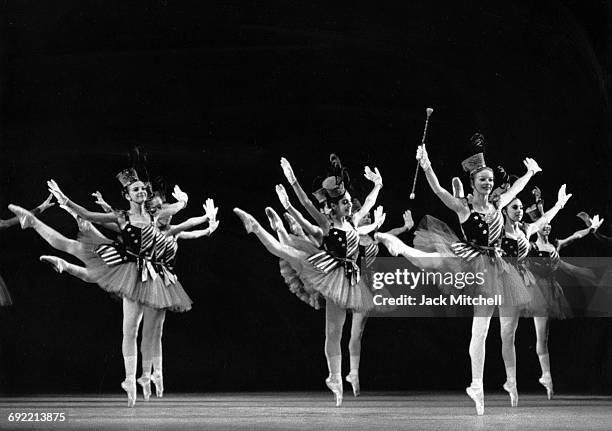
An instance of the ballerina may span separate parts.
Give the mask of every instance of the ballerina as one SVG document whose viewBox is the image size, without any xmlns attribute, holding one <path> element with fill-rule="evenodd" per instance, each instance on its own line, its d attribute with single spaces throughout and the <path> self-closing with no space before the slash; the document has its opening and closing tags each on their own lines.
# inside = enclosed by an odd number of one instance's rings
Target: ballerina
<svg viewBox="0 0 612 431">
<path fill-rule="evenodd" d="M 155 384 L 157 397 L 163 397 L 162 350 L 161 341 L 166 310 L 144 307 L 143 316 L 143 327 L 141 343 L 142 376 L 136 381 L 141 385 L 145 401 L 149 400 L 151 393 L 151 381 Z M 172 239 L 171 245 L 166 248 L 162 256 L 157 256 L 155 260 L 162 263 L 161 269 L 167 278 L 177 278 L 174 269 L 174 263 L 178 247 L 177 239 L 194 239 L 209 236 L 217 229 L 219 223 L 216 219 L 217 210 L 212 199 L 207 199 L 203 206 L 205 214 L 199 217 L 193 217 L 178 225 L 171 225 L 172 213 L 167 213 L 161 218 L 156 218 L 157 227 L 168 237 Z M 88 273 L 88 267 L 77 267 L 56 256 L 41 256 L 40 260 L 50 263 L 57 272 L 61 273 L 65 271 L 87 282 L 92 282 L 92 278 Z M 69 207 L 61 206 L 77 220 L 81 236 L 92 236 L 96 238 L 104 238 L 90 222 L 84 220 Z M 154 196 L 146 201 L 145 206 L 148 213 L 153 217 L 162 212 L 166 204 L 162 193 L 154 192 Z M 103 198 L 99 191 L 92 194 L 96 199 L 96 203 L 107 213 L 115 212 L 112 208 Z M 186 231 L 191 228 L 209 221 L 209 227 L 205 229 Z M 180 197 L 176 189 L 173 196 Z M 115 225 L 111 224 L 106 227 L 113 229 Z M 153 374 L 150 373 L 153 366 Z"/>
<path fill-rule="evenodd" d="M 596 232 L 603 222 L 598 215 L 594 216 L 589 227 L 575 232 L 567 238 L 550 241 L 551 225 L 543 210 L 543 202 L 540 198 L 539 189 L 535 188 L 534 192 L 537 202 L 525 210 L 533 222 L 530 226 L 537 227 L 537 239 L 535 243 L 531 243 L 530 253 L 532 270 L 536 280 L 534 292 L 534 300 L 522 314 L 526 317 L 533 317 L 534 326 L 536 334 L 536 352 L 538 356 L 542 374 L 538 381 L 546 390 L 548 400 L 552 399 L 554 392 L 550 364 L 550 357 L 548 345 L 550 323 L 550 319 L 562 319 L 570 316 L 571 308 L 566 299 L 562 288 L 556 279 L 555 273 L 558 268 L 562 268 L 560 254 L 560 250 L 575 241 L 585 237 L 591 232 Z M 594 277 L 589 270 L 571 266 L 568 271 L 572 275 L 593 282 Z"/>
<path fill-rule="evenodd" d="M 319 246 L 322 238 L 322 228 L 313 225 L 292 205 L 285 189 L 282 185 L 276 185 L 276 191 L 282 205 L 287 212 L 286 217 L 294 235 L 287 238 L 283 231 L 282 225 L 273 225 L 272 229 L 277 231 L 281 243 L 285 237 L 285 242 L 299 249 L 299 241 L 292 237 L 297 237 Z M 367 234 L 378 229 L 385 222 L 385 215 L 380 205 L 374 212 L 374 220 L 373 224 L 369 213 L 364 214 L 361 218 L 357 227 L 359 235 L 359 258 L 358 265 L 363 269 L 362 276 L 366 278 L 369 274 L 368 270 L 378 254 L 378 244 Z M 368 315 L 367 313 L 352 313 L 351 330 L 349 345 L 350 371 L 344 379 L 352 385 L 354 397 L 360 395 L 359 368 L 361 353 L 361 342 Z M 317 291 L 306 291 L 296 272 L 287 262 L 280 258 L 281 273 L 291 291 L 305 302 L 317 309 L 322 307 L 322 299 Z M 388 232 L 394 234 L 400 234 L 412 228 L 413 223 L 410 211 L 404 213 L 404 225 Z M 357 199 L 353 198 L 353 207 L 358 211 L 362 206 Z M 285 166 L 290 166 L 287 161 Z"/>
<path fill-rule="evenodd" d="M 86 264 L 92 282 L 96 282 L 100 287 L 123 298 L 123 337 L 122 348 L 126 377 L 120 386 L 126 391 L 128 398 L 128 406 L 134 406 L 136 399 L 136 378 L 137 356 L 136 341 L 145 306 L 153 308 L 166 308 L 176 311 L 188 311 L 191 307 L 191 301 L 178 281 L 169 279 L 164 271 L 159 274 L 160 265 L 153 265 L 152 256 L 163 251 L 166 243 L 165 237 L 155 226 L 154 219 L 145 211 L 144 204 L 147 198 L 147 187 L 138 177 L 134 169 L 126 169 L 117 176 L 123 187 L 124 196 L 131 206 L 128 211 L 109 213 L 99 213 L 91 212 L 69 200 L 52 179 L 48 183 L 49 189 L 59 202 L 74 211 L 83 219 L 97 223 L 114 223 L 121 229 L 122 243 L 102 243 L 94 250 L 82 242 L 67 239 L 43 223 L 23 208 L 12 205 L 8 206 L 20 219 L 23 228 L 32 227 L 55 248 L 73 254 Z M 185 208 L 187 195 L 180 203 L 180 207 Z"/>
<path fill-rule="evenodd" d="M 413 249 L 394 236 L 379 233 L 374 236 L 387 247 L 392 255 L 401 255 L 418 267 L 435 270 L 447 267 L 453 271 L 480 273 L 485 276 L 485 283 L 473 286 L 471 293 L 478 296 L 502 298 L 499 310 L 502 342 L 503 346 L 511 346 L 512 327 L 518 313 L 519 306 L 526 304 L 531 298 L 518 271 L 502 259 L 498 243 L 504 226 L 501 211 L 526 185 L 532 176 L 542 170 L 533 159 L 527 158 L 523 161 L 528 172 L 518 179 L 492 204 L 489 199 L 493 186 L 493 170 L 485 164 L 482 151 L 461 162 L 463 169 L 469 174 L 473 191 L 471 202 L 454 196 L 441 186 L 433 170 L 425 146 L 418 146 L 417 157 L 431 188 L 447 207 L 455 211 L 461 224 L 464 238 L 460 240 L 446 224 L 430 216 L 425 217 L 415 235 Z M 485 344 L 491 318 L 497 306 L 487 305 L 475 305 L 469 351 L 471 360 L 472 384 L 465 390 L 475 404 L 478 416 L 484 414 L 483 376 L 485 355 Z M 470 139 L 476 148 L 484 147 L 484 136 L 476 134 Z M 453 286 L 441 285 L 440 288 L 448 293 L 458 293 Z M 461 257 L 460 263 L 444 257 Z M 505 357 L 512 349 L 502 348 L 502 353 Z"/>
<path fill-rule="evenodd" d="M 319 204 L 324 206 L 322 211 L 317 209 L 302 188 L 296 177 L 288 160 L 284 156 L 281 160 L 281 167 L 287 180 L 291 185 L 301 204 L 316 221 L 318 226 L 310 225 L 291 204 L 282 186 L 277 186 L 277 191 L 282 204 L 289 213 L 299 220 L 310 236 L 318 241 L 324 236 L 324 232 L 329 221 L 329 208 L 324 187 L 312 193 L 317 199 Z M 367 196 L 363 206 L 354 198 L 352 204 L 358 203 L 353 212 L 351 219 L 359 235 L 359 255 L 358 264 L 363 268 L 369 268 L 378 253 L 378 244 L 374 241 L 367 241 L 366 234 L 378 229 L 384 221 L 384 215 L 380 206 L 375 213 L 376 222 L 372 223 L 368 212 L 374 205 L 380 189 L 375 186 L 371 193 Z M 353 311 L 351 322 L 351 336 L 349 343 L 350 372 L 344 379 L 352 385 L 354 397 L 360 394 L 359 369 L 361 353 L 361 341 L 367 318 L 367 312 L 363 313 Z M 349 179 L 348 172 L 342 165 L 337 155 L 330 154 L 330 162 L 337 178 L 342 178 L 344 183 L 348 183 Z M 400 227 L 395 233 L 400 233 Z"/>
<path fill-rule="evenodd" d="M 144 312 L 143 323 L 143 333 L 141 345 L 142 375 L 136 380 L 142 388 L 144 400 L 148 401 L 151 394 L 151 381 L 155 386 L 157 397 L 162 397 L 164 391 L 162 366 L 163 362 L 162 347 L 162 336 L 166 313 L 166 309 L 155 309 L 146 307 Z M 203 206 L 205 211 L 203 216 L 191 218 L 178 225 L 171 225 L 171 215 L 158 219 L 158 227 L 170 242 L 161 257 L 160 262 L 166 270 L 170 272 L 176 278 L 174 270 L 179 240 L 196 239 L 206 236 L 210 236 L 219 226 L 219 221 L 215 218 L 219 208 L 215 208 L 213 199 L 207 199 Z M 156 208 L 160 212 L 164 203 L 162 197 L 157 196 L 150 203 L 151 208 Z M 210 223 L 207 229 L 187 230 L 206 222 Z"/>
<path fill-rule="evenodd" d="M 317 223 L 323 226 L 323 250 L 319 250 L 313 243 L 307 250 L 308 245 L 305 241 L 301 250 L 281 243 L 271 235 L 249 214 L 238 208 L 233 210 L 241 219 L 248 233 L 254 233 L 270 253 L 288 261 L 308 288 L 318 291 L 326 300 L 326 334 L 325 351 L 328 362 L 329 376 L 326 380 L 327 387 L 334 393 L 337 407 L 341 405 L 343 392 L 341 374 L 341 356 L 340 341 L 347 308 L 357 312 L 365 312 L 373 307 L 372 295 L 361 277 L 357 262 L 358 254 L 358 234 L 354 226 L 349 220 L 352 213 L 352 202 L 343 182 L 338 177 L 329 177 L 324 182 L 323 186 L 332 215 L 328 218 L 320 214 Z M 376 196 L 382 185 L 382 178 L 376 168 L 374 172 L 366 167 L 364 176 L 374 183 L 374 192 Z M 265 208 L 271 224 L 276 224 L 279 218 L 272 208 Z M 367 210 L 365 204 L 361 211 L 353 216 L 359 218 L 372 207 L 369 200 Z"/>
<path fill-rule="evenodd" d="M 536 292 L 541 288 L 537 282 L 536 278 L 529 267 L 526 258 L 530 255 L 531 245 L 529 241 L 530 237 L 549 223 L 564 206 L 572 195 L 566 193 L 566 185 L 562 185 L 559 190 L 557 203 L 537 221 L 532 223 L 523 223 L 523 205 L 520 199 L 515 197 L 511 202 L 502 209 L 505 221 L 501 239 L 501 248 L 507 258 L 508 262 L 516 268 L 523 278 L 525 284 L 532 293 L 532 300 L 524 307 L 531 308 L 538 301 Z M 518 321 L 518 313 L 508 325 L 507 330 L 507 343 L 502 342 L 502 349 L 507 349 L 503 357 L 507 376 L 507 380 L 503 387 L 510 395 L 512 407 L 518 405 L 518 393 L 516 379 L 516 358 L 514 342 Z"/>
</svg>

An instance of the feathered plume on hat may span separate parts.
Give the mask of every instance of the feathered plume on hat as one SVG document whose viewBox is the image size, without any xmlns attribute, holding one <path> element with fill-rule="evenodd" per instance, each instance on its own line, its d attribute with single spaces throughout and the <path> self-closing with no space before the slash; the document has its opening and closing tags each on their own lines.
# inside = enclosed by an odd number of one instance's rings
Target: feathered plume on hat
<svg viewBox="0 0 612 431">
<path fill-rule="evenodd" d="M 463 169 L 471 175 L 487 167 L 485 163 L 484 156 L 484 150 L 486 142 L 484 136 L 480 133 L 477 132 L 472 135 L 470 139 L 470 142 L 475 152 L 476 153 L 464 160 L 461 164 Z"/>
<path fill-rule="evenodd" d="M 535 203 L 528 207 L 525 212 L 530 218 L 534 223 L 544 215 L 543 209 L 544 203 L 541 197 L 541 192 L 538 187 L 534 187 L 532 193 L 535 199 Z"/>
<path fill-rule="evenodd" d="M 143 149 L 139 146 L 133 146 L 129 152 L 129 156 L 131 167 L 123 170 L 117 176 L 117 178 L 121 183 L 124 188 L 137 181 L 141 181 L 145 183 L 150 195 L 151 189 L 151 185 L 149 182 L 149 177 L 147 169 L 147 156 Z"/>
<path fill-rule="evenodd" d="M 338 156 L 332 153 L 330 156 L 330 162 L 332 169 L 333 175 L 327 177 L 321 182 L 321 187 L 313 192 L 313 195 L 319 203 L 324 203 L 329 198 L 337 198 L 341 196 L 345 193 L 350 182 L 350 179 L 347 168 L 343 167 Z"/>
</svg>

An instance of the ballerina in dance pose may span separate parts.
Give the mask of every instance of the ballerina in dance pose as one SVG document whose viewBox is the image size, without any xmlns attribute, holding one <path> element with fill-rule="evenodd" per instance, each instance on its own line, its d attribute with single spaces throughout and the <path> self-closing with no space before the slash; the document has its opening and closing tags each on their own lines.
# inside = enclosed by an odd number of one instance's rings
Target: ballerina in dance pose
<svg viewBox="0 0 612 431">
<path fill-rule="evenodd" d="M 483 155 L 484 137 L 478 133 L 471 137 L 472 145 L 481 151 L 462 162 L 463 169 L 469 174 L 473 192 L 471 201 L 456 197 L 441 186 L 433 170 L 425 146 L 418 146 L 417 157 L 431 188 L 447 207 L 453 210 L 458 216 L 463 235 L 461 239 L 444 223 L 430 216 L 424 218 L 415 234 L 414 247 L 410 247 L 394 236 L 380 233 L 374 236 L 387 247 L 392 255 L 401 255 L 419 267 L 432 270 L 446 269 L 452 272 L 468 272 L 483 274 L 484 282 L 459 291 L 452 285 L 439 285 L 444 292 L 452 294 L 460 293 L 473 295 L 478 297 L 501 298 L 499 313 L 502 343 L 502 355 L 508 364 L 512 363 L 513 344 L 512 333 L 520 307 L 530 301 L 530 295 L 518 270 L 503 260 L 499 244 L 503 228 L 503 217 L 501 211 L 526 185 L 532 176 L 542 170 L 533 159 L 527 158 L 523 161 L 528 172 L 518 179 L 493 203 L 489 202 L 494 180 L 493 169 L 486 166 Z M 475 304 L 469 353 L 471 358 L 472 382 L 465 392 L 473 399 L 478 416 L 484 414 L 483 376 L 485 356 L 485 344 L 491 318 L 497 306 Z M 516 384 L 509 380 L 505 385 L 511 389 Z M 461 259 L 449 259 L 456 256 Z"/>
<path fill-rule="evenodd" d="M 8 206 L 19 218 L 23 228 L 31 227 L 55 248 L 72 254 L 84 262 L 87 268 L 88 281 L 96 283 L 103 289 L 123 298 L 123 337 L 122 348 L 126 377 L 120 386 L 126 391 L 128 398 L 128 406 L 133 406 L 136 400 L 137 336 L 145 307 L 157 309 L 169 309 L 173 311 L 188 311 L 191 307 L 191 301 L 178 280 L 170 278 L 160 262 L 154 262 L 153 258 L 162 254 L 169 243 L 156 226 L 155 219 L 145 210 L 145 202 L 148 196 L 146 183 L 140 181 L 134 169 L 126 169 L 117 176 L 123 187 L 124 196 L 131 208 L 126 211 L 106 213 L 91 212 L 69 200 L 53 180 L 48 182 L 49 189 L 61 205 L 68 207 L 84 219 L 96 223 L 114 223 L 121 231 L 122 242 L 102 243 L 92 250 L 91 244 L 68 239 L 40 221 L 28 211 L 14 205 Z M 182 201 L 169 207 L 168 211 L 172 212 L 185 207 L 187 199 L 185 194 Z"/>
<path fill-rule="evenodd" d="M 531 254 L 532 247 L 530 243 L 529 238 L 549 223 L 572 195 L 565 192 L 566 185 L 562 185 L 559 190 L 557 203 L 537 221 L 530 223 L 522 222 L 524 212 L 522 203 L 519 198 L 515 198 L 507 205 L 502 210 L 505 222 L 501 240 L 501 247 L 509 263 L 517 269 L 521 275 L 532 296 L 530 302 L 525 305 L 525 309 L 538 309 L 539 298 L 538 291 L 543 288 L 538 282 L 529 265 L 527 257 Z M 512 344 L 510 353 L 504 356 L 507 376 L 507 381 L 503 388 L 510 394 L 512 406 L 518 405 L 518 393 L 516 381 L 516 358 L 514 346 L 514 340 L 519 318 L 518 314 L 508 329 Z M 537 331 L 540 317 L 533 316 Z"/>
<path fill-rule="evenodd" d="M 294 237 L 309 241 L 319 247 L 322 237 L 322 228 L 312 224 L 292 205 L 285 189 L 282 185 L 277 185 L 276 190 L 280 201 L 287 212 L 285 216 L 294 235 L 287 238 L 283 231 L 282 225 L 273 225 L 272 229 L 278 231 L 279 241 L 285 242 L 294 247 L 299 248 L 299 240 Z M 385 220 L 385 215 L 380 205 L 374 212 L 374 220 L 373 224 L 369 213 L 364 214 L 361 218 L 357 227 L 359 235 L 359 259 L 358 264 L 363 270 L 362 277 L 368 277 L 368 271 L 378 254 L 378 243 L 368 234 L 380 228 Z M 352 385 L 354 396 L 359 396 L 360 392 L 359 371 L 362 338 L 369 313 L 352 313 L 351 332 L 349 343 L 350 371 L 344 379 Z M 306 291 L 296 272 L 287 261 L 281 260 L 281 273 L 290 290 L 305 302 L 317 309 L 322 307 L 322 299 L 318 291 Z M 413 224 L 411 214 L 408 209 L 404 214 L 404 225 L 389 231 L 390 234 L 398 235 L 412 228 Z M 288 161 L 282 159 L 283 170 L 287 173 L 287 178 L 293 180 L 295 177 Z M 362 208 L 361 203 L 354 197 L 353 202 L 354 213 Z M 295 180 L 293 187 L 301 190 L 299 183 Z"/>
<path fill-rule="evenodd" d="M 164 388 L 162 366 L 163 361 L 162 350 L 162 343 L 163 325 L 165 320 L 166 310 L 145 307 L 143 314 L 141 349 L 142 376 L 136 380 L 141 385 L 145 401 L 149 400 L 151 393 L 151 381 L 155 384 L 157 397 L 162 397 Z M 158 228 L 168 237 L 172 239 L 172 243 L 166 247 L 161 256 L 156 256 L 155 261 L 161 263 L 161 269 L 168 278 L 177 278 L 174 269 L 179 239 L 195 239 L 210 235 L 217 229 L 219 222 L 216 218 L 217 209 L 212 199 L 207 199 L 203 206 L 205 214 L 199 217 L 193 217 L 178 225 L 171 225 L 172 213 L 167 213 L 160 218 L 156 218 Z M 56 256 L 43 255 L 40 260 L 51 264 L 56 271 L 60 273 L 65 271 L 87 282 L 92 281 L 87 267 L 78 267 Z M 77 220 L 81 238 L 87 237 L 100 238 L 104 238 L 100 232 L 88 221 L 84 220 L 69 208 L 61 206 Z M 164 207 L 168 206 L 163 192 L 155 191 L 152 197 L 145 202 L 146 211 L 154 217 L 163 212 Z M 112 208 L 103 198 L 100 192 L 95 192 L 96 202 L 106 213 L 115 212 Z M 210 223 L 208 229 L 188 230 L 206 222 Z M 112 229 L 114 225 L 106 225 Z M 150 372 L 153 366 L 153 374 Z M 178 196 L 175 189 L 175 196 Z"/>
<path fill-rule="evenodd" d="M 544 213 L 540 190 L 536 187 L 533 192 L 536 199 L 536 203 L 527 208 L 526 212 L 532 221 L 533 231 L 537 232 L 537 241 L 531 243 L 529 254 L 532 271 L 535 277 L 533 299 L 521 315 L 533 318 L 536 335 L 536 349 L 542 373 L 539 382 L 546 389 L 548 400 L 552 399 L 553 393 L 553 382 L 550 367 L 550 357 L 548 345 L 550 323 L 550 319 L 563 319 L 570 316 L 571 308 L 567 301 L 562 288 L 555 276 L 557 269 L 562 268 L 571 275 L 581 279 L 588 280 L 593 284 L 594 277 L 588 270 L 570 265 L 561 265 L 560 250 L 573 242 L 586 236 L 591 232 L 596 232 L 603 222 L 598 215 L 594 216 L 589 227 L 575 232 L 565 239 L 549 240 L 551 231 L 550 218 L 546 217 L 550 210 Z"/>
<path fill-rule="evenodd" d="M 7 287 L 3 279 L 0 274 L 0 306 L 9 306 L 13 304 L 13 301 L 10 292 Z M 53 199 L 53 195 L 50 194 L 45 201 L 35 208 L 30 211 L 34 214 L 39 215 L 55 204 L 50 201 Z M 18 217 L 12 217 L 14 218 L 3 220 L 5 219 L 0 219 L 0 231 L 19 224 L 19 220 Z"/>
<path fill-rule="evenodd" d="M 323 192 L 326 196 L 331 212 L 329 218 L 317 212 L 317 224 L 322 227 L 322 251 L 312 243 L 305 241 L 297 248 L 280 242 L 270 234 L 249 214 L 238 208 L 233 210 L 241 219 L 248 233 L 254 233 L 270 253 L 290 263 L 307 289 L 319 292 L 326 299 L 326 331 L 325 352 L 328 364 L 329 375 L 325 382 L 335 396 L 337 406 L 341 406 L 343 394 L 341 374 L 341 355 L 340 342 L 347 309 L 357 313 L 365 313 L 373 307 L 372 295 L 361 276 L 357 261 L 359 254 L 359 237 L 354 223 L 370 210 L 382 185 L 382 178 L 378 170 L 372 171 L 366 166 L 365 177 L 374 183 L 374 187 L 361 211 L 353 214 L 351 197 L 342 179 L 335 176 L 327 178 L 323 183 Z M 276 226 L 281 219 L 270 207 L 265 209 L 272 225 Z"/>
</svg>

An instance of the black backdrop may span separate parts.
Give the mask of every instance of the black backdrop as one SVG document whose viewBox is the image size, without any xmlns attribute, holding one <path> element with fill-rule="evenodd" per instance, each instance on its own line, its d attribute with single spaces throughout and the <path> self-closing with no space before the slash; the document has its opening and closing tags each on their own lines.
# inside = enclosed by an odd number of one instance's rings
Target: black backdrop
<svg viewBox="0 0 612 431">
<path fill-rule="evenodd" d="M 126 166 L 129 146 L 142 144 L 150 155 L 150 171 L 182 186 L 192 197 L 184 216 L 196 215 L 205 197 L 214 197 L 220 208 L 221 227 L 212 237 L 180 244 L 178 274 L 196 303 L 191 313 L 167 315 L 164 337 L 164 366 L 168 391 L 271 390 L 321 389 L 326 370 L 323 352 L 324 313 L 313 311 L 289 294 L 278 273 L 278 262 L 251 236 L 247 236 L 231 209 L 237 205 L 264 220 L 263 207 L 272 205 L 279 209 L 273 186 L 283 180 L 278 158 L 287 156 L 305 185 L 324 172 L 329 151 L 338 153 L 351 170 L 361 198 L 370 186 L 359 176 L 364 164 L 380 167 L 385 184 L 379 200 L 388 212 L 387 227 L 401 224 L 401 211 L 411 208 L 416 220 L 427 212 L 453 223 L 455 218 L 420 181 L 415 202 L 407 200 L 426 106 L 435 107 L 428 140 L 430 156 L 444 185 L 460 172 L 459 162 L 465 155 L 465 141 L 477 129 L 488 138 L 487 160 L 521 174 L 523 156 L 536 157 L 545 171 L 535 179 L 550 204 L 561 182 L 575 195 L 553 226 L 560 237 L 581 227 L 574 214 L 580 210 L 610 215 L 610 111 L 608 102 L 611 65 L 610 5 L 602 1 L 508 1 L 504 2 L 402 1 L 339 5 L 313 1 L 221 2 L 145 1 L 135 5 L 98 1 L 4 2 L 2 20 L 0 191 L 0 217 L 9 218 L 8 202 L 33 207 L 46 197 L 44 180 L 54 177 L 73 200 L 90 204 L 89 193 L 100 189 L 115 206 L 123 205 L 114 174 Z M 97 287 L 54 272 L 36 259 L 51 249 L 36 233 L 15 228 L 1 233 L 0 270 L 15 298 L 15 306 L 0 310 L 0 389 L 4 394 L 117 391 L 124 374 L 121 349 L 121 306 Z M 370 319 L 364 338 L 361 376 L 363 389 L 457 390 L 469 383 L 469 319 Z M 612 322 L 607 319 L 577 319 L 552 323 L 550 347 L 556 387 L 559 392 L 609 392 L 612 385 Z M 522 319 L 516 336 L 520 388 L 535 391 L 539 372 L 532 322 Z M 485 379 L 489 387 L 501 387 L 504 377 L 497 322 L 492 322 Z M 76 235 L 73 220 L 56 207 L 41 218 L 65 234 Z M 607 251 L 590 237 L 566 250 L 567 255 L 604 255 Z"/>
</svg>

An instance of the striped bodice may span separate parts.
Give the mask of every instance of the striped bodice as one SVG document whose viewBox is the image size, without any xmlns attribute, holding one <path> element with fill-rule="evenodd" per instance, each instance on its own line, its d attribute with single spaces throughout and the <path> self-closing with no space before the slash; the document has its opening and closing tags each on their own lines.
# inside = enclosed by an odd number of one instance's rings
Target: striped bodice
<svg viewBox="0 0 612 431">
<path fill-rule="evenodd" d="M 347 231 L 331 227 L 327 236 L 323 239 L 323 248 L 334 257 L 339 258 L 356 260 L 359 250 L 359 236 L 356 230 L 352 229 Z"/>
<path fill-rule="evenodd" d="M 539 249 L 536 243 L 531 243 L 531 250 L 529 254 L 531 256 L 537 258 L 532 261 L 534 263 L 539 267 L 545 267 L 547 270 L 552 271 L 556 270 L 559 265 L 560 261 L 560 256 L 556 248 L 552 248 L 552 251 L 544 250 Z"/>
<path fill-rule="evenodd" d="M 160 249 L 160 241 L 163 246 L 163 235 L 151 224 L 140 227 L 134 225 L 130 222 L 128 214 L 126 212 L 126 224 L 122 229 L 121 233 L 122 243 L 105 244 L 101 245 L 96 249 L 96 253 L 109 265 L 114 265 L 139 258 L 143 258 L 149 260 L 155 256 L 155 251 Z"/>
<path fill-rule="evenodd" d="M 327 237 L 324 237 L 321 251 L 309 257 L 308 261 L 318 270 L 324 273 L 328 273 L 340 266 L 344 267 L 346 277 L 350 280 L 351 285 L 360 281 L 360 271 L 357 262 L 359 255 L 359 235 L 355 229 L 346 230 L 330 227 Z"/>
<path fill-rule="evenodd" d="M 176 258 L 178 247 L 177 239 L 173 236 L 165 236 L 164 240 L 165 246 L 161 261 L 172 270 L 174 269 L 174 265 Z"/>
<path fill-rule="evenodd" d="M 461 225 L 466 241 L 479 246 L 493 246 L 497 244 L 502 233 L 503 225 L 503 216 L 499 209 L 491 213 L 486 214 L 475 211 L 471 204 L 469 205 L 470 211 L 470 215 L 466 221 Z"/>
<path fill-rule="evenodd" d="M 524 258 L 528 256 L 531 245 L 521 230 L 517 234 L 516 240 L 505 235 L 503 237 L 501 241 L 501 247 L 504 252 L 506 256 L 515 258 L 519 261 L 523 260 Z"/>
<path fill-rule="evenodd" d="M 360 252 L 361 264 L 367 268 L 368 267 L 372 266 L 379 252 L 379 248 L 378 243 L 372 241 L 365 245 L 359 245 Z"/>
<path fill-rule="evenodd" d="M 470 214 L 466 221 L 461 224 L 461 228 L 466 242 L 459 242 L 451 244 L 452 251 L 458 256 L 470 261 L 476 257 L 483 254 L 487 254 L 493 257 L 500 257 L 499 244 L 499 240 L 501 236 L 503 227 L 503 217 L 500 210 L 496 208 L 496 211 L 486 214 L 475 211 L 471 204 L 469 204 Z"/>
</svg>

